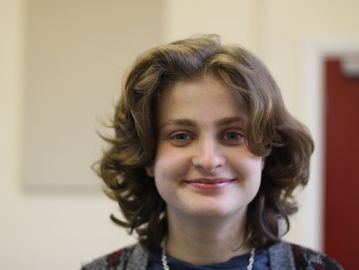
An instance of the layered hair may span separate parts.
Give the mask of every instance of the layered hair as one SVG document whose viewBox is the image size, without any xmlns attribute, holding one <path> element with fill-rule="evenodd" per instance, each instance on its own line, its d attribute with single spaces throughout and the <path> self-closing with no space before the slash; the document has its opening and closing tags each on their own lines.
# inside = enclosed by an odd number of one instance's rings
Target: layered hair
<svg viewBox="0 0 359 270">
<path fill-rule="evenodd" d="M 254 154 L 264 157 L 265 161 L 260 188 L 252 202 L 248 205 L 245 238 L 249 245 L 259 248 L 266 247 L 280 240 L 282 229 L 280 224 L 284 224 L 284 234 L 289 228 L 289 216 L 297 211 L 297 205 L 294 196 L 294 189 L 307 184 L 309 173 L 310 157 L 313 151 L 313 142 L 306 128 L 288 113 L 284 105 L 279 88 L 264 65 L 251 53 L 237 45 L 222 45 L 217 35 L 206 35 L 177 41 L 151 49 L 140 55 L 127 75 L 112 123 L 115 133 L 114 138 L 105 138 L 109 145 L 98 165 L 97 172 L 104 182 L 106 193 L 117 202 L 124 216 L 121 220 L 111 214 L 111 219 L 119 225 L 137 233 L 140 243 L 150 250 L 159 247 L 167 233 L 166 205 L 156 189 L 154 179 L 146 174 L 146 166 L 153 164 L 156 153 L 157 139 L 156 110 L 160 94 L 176 81 L 197 79 L 206 75 L 212 76 L 222 82 L 227 88 L 232 90 L 235 97 L 246 109 L 248 113 L 247 142 L 250 149 Z"/>
</svg>

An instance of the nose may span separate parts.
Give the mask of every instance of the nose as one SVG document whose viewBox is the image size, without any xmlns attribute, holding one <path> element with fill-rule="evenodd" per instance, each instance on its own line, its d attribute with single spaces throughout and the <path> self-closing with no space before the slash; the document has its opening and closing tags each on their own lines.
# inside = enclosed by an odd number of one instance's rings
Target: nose
<svg viewBox="0 0 359 270">
<path fill-rule="evenodd" d="M 216 140 L 211 138 L 207 138 L 199 141 L 193 156 L 192 162 L 194 166 L 207 173 L 213 173 L 216 169 L 225 165 L 226 160 L 220 150 L 220 146 Z"/>
</svg>

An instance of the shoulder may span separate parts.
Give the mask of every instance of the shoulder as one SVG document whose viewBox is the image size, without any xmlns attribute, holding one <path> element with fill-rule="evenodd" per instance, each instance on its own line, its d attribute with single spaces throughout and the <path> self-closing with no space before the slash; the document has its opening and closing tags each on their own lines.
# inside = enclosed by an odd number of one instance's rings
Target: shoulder
<svg viewBox="0 0 359 270">
<path fill-rule="evenodd" d="M 335 270 L 338 269 L 343 269 L 335 260 L 322 253 L 299 245 L 291 244 L 291 247 L 296 265 L 304 268 L 305 270 L 305 267 L 312 267 L 312 269 L 331 269 Z"/>
<path fill-rule="evenodd" d="M 125 247 L 103 256 L 96 259 L 89 263 L 84 265 L 80 270 L 118 270 L 145 269 L 147 262 L 148 253 L 144 248 L 137 244 L 131 246 Z"/>
<path fill-rule="evenodd" d="M 298 245 L 285 242 L 281 242 L 274 245 L 269 248 L 270 259 L 272 264 L 283 264 L 288 265 L 288 269 L 297 269 L 330 270 L 339 270 L 343 269 L 337 262 L 323 253 L 315 250 Z"/>
</svg>

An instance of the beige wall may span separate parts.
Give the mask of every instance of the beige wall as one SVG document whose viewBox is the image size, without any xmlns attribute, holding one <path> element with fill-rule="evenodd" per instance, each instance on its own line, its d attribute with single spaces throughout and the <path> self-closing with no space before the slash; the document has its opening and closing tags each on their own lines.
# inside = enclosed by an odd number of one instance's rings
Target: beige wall
<svg viewBox="0 0 359 270">
<path fill-rule="evenodd" d="M 116 206 L 99 193 L 77 192 L 72 193 L 32 191 L 23 188 L 22 160 L 24 151 L 23 136 L 31 126 L 24 114 L 27 94 L 24 90 L 30 91 L 28 77 L 35 78 L 46 86 L 51 85 L 49 81 L 42 81 L 29 71 L 31 41 L 36 42 L 29 34 L 28 15 L 31 9 L 39 17 L 46 15 L 40 11 L 52 6 L 42 6 L 43 1 L 9 0 L 0 0 L 0 118 L 2 124 L 0 128 L 0 269 L 76 269 L 82 262 L 133 241 L 109 222 L 108 214 L 116 211 Z M 115 96 L 120 73 L 137 52 L 155 43 L 184 37 L 198 33 L 220 33 L 225 41 L 238 42 L 257 53 L 269 67 L 283 90 L 283 94 L 291 112 L 310 125 L 312 116 L 305 105 L 308 99 L 306 59 L 308 46 L 314 46 L 319 42 L 329 43 L 344 40 L 359 40 L 359 22 L 357 18 L 358 0 L 305 0 L 301 1 L 283 0 L 205 0 L 168 0 L 147 6 L 141 14 L 141 18 L 156 16 L 161 23 L 157 30 L 154 24 L 129 24 L 120 31 L 122 38 L 112 41 L 121 48 L 121 54 L 117 60 L 110 57 L 117 49 L 105 43 L 96 45 L 106 49 L 104 59 L 97 55 L 94 62 L 106 71 L 97 68 L 89 69 L 87 61 L 83 67 L 75 61 L 71 68 L 87 70 L 87 75 L 69 82 L 68 87 L 89 85 L 92 90 L 99 86 L 106 88 L 106 95 Z M 321 186 L 316 184 L 321 179 L 312 179 L 311 188 L 301 195 L 302 210 L 295 218 L 289 239 L 316 248 L 320 248 L 320 210 Z M 78 19 L 88 20 L 89 13 L 93 16 L 106 11 L 102 1 L 92 1 L 90 6 L 86 0 L 74 6 L 73 1 L 53 1 L 60 13 L 69 9 L 61 5 L 68 3 L 72 12 L 78 11 Z M 112 9 L 107 13 L 119 23 L 117 16 L 122 16 L 123 22 L 134 20 L 138 4 L 130 7 L 118 9 L 118 14 Z M 86 31 L 96 31 L 100 38 L 112 42 L 109 38 L 119 26 L 114 23 L 113 28 L 106 25 L 106 34 L 94 26 Z M 101 107 L 93 115 L 107 111 L 106 105 L 112 101 L 102 99 Z M 59 46 L 68 45 L 69 39 L 64 35 L 57 41 Z M 64 25 L 57 25 L 57 31 L 65 30 L 68 19 L 64 18 Z M 96 51 L 96 47 L 84 46 L 85 54 L 90 50 Z M 34 48 L 31 52 L 40 55 L 45 51 Z M 51 55 L 55 42 L 48 49 L 49 57 L 59 57 Z M 47 68 L 41 65 L 32 67 L 40 71 Z M 116 1 L 123 6 L 131 1 Z M 75 57 L 67 51 L 65 57 Z M 50 17 L 48 23 L 57 19 Z M 61 59 L 51 59 L 60 63 Z M 47 100 L 38 100 L 41 104 Z M 75 154 L 68 158 L 76 158 Z M 84 136 L 87 131 L 81 131 Z"/>
<path fill-rule="evenodd" d="M 221 35 L 223 41 L 232 42 L 237 42 L 247 47 L 256 48 L 257 30 L 257 1 L 249 0 L 227 0 L 223 2 L 216 0 L 195 0 L 197 1 L 185 0 L 180 1 L 174 0 L 169 0 L 164 2 L 166 11 L 164 14 L 165 18 L 164 29 L 164 36 L 166 41 L 174 40 L 197 34 L 206 33 L 216 33 Z"/>
<path fill-rule="evenodd" d="M 359 39 L 359 22 L 356 11 L 359 10 L 359 2 L 355 0 L 315 0 L 293 1 L 284 0 L 226 1 L 206 0 L 192 1 L 188 0 L 180 1 L 172 0 L 167 2 L 166 13 L 167 23 L 164 30 L 166 40 L 187 36 L 192 33 L 215 32 L 223 36 L 224 41 L 238 42 L 256 53 L 267 65 L 281 88 L 284 99 L 290 111 L 309 126 L 316 140 L 316 151 L 313 159 L 311 177 L 309 185 L 304 192 L 299 192 L 300 212 L 293 217 L 291 229 L 286 239 L 318 249 L 322 249 L 322 192 L 321 165 L 323 152 L 322 148 L 321 125 L 317 115 L 313 115 L 321 105 L 321 100 L 309 106 L 308 101 L 314 100 L 315 93 L 310 93 L 309 86 L 317 83 L 318 77 L 309 82 L 313 75 L 307 73 L 313 70 L 311 63 L 315 60 L 308 59 L 308 55 L 319 46 L 324 45 L 333 49 L 339 44 L 342 49 L 344 43 L 352 49 Z M 314 87 L 313 91 L 322 91 Z"/>
<path fill-rule="evenodd" d="M 139 52 L 160 42 L 162 35 L 162 1 L 137 0 L 133 1 L 96 1 L 0 0 L 1 47 L 0 52 L 0 115 L 1 119 L 0 138 L 0 269 L 79 269 L 82 263 L 134 241 L 127 233 L 110 222 L 109 215 L 118 211 L 116 205 L 105 197 L 100 190 L 99 181 L 91 171 L 90 166 L 98 157 L 100 139 L 96 136 L 95 125 L 100 126 L 100 121 L 110 115 L 121 80 L 121 75 Z M 44 179 L 48 179 L 51 184 L 45 184 L 45 189 L 41 188 Z M 87 186 L 86 181 L 94 183 Z M 97 191 L 92 190 L 97 184 Z"/>
<path fill-rule="evenodd" d="M 309 105 L 317 93 L 323 89 L 308 89 L 312 74 L 308 74 L 312 69 L 311 63 L 312 59 L 307 58 L 311 50 L 315 50 L 320 44 L 340 50 L 339 46 L 344 47 L 345 43 L 349 48 L 359 40 L 359 22 L 355 11 L 359 9 L 359 2 L 354 0 L 333 0 L 329 1 L 321 0 L 309 1 L 311 0 L 297 1 L 271 0 L 269 1 L 262 1 L 263 5 L 261 36 L 262 43 L 259 51 L 275 77 L 279 83 L 290 110 L 292 112 L 309 126 L 316 140 L 316 149 L 312 164 L 311 176 L 309 185 L 300 197 L 301 210 L 293 219 L 292 229 L 287 238 L 294 241 L 308 245 L 315 248 L 321 248 L 322 242 L 321 228 L 322 218 L 321 208 L 322 204 L 322 191 L 323 185 L 321 177 L 321 158 L 323 154 L 323 139 L 320 135 L 323 122 L 314 120 L 318 117 L 316 107 L 321 107 L 323 99 L 318 100 L 318 104 Z"/>
<path fill-rule="evenodd" d="M 98 180 L 88 165 L 94 162 L 94 156 L 100 156 L 102 143 L 94 128 L 101 128 L 101 121 L 112 114 L 114 100 L 118 95 L 118 89 L 124 72 L 139 52 L 160 43 L 162 36 L 162 0 L 148 1 L 141 0 L 127 1 L 110 0 L 103 3 L 99 0 L 92 1 L 82 0 L 73 1 L 69 0 L 38 0 L 28 1 L 25 11 L 23 78 L 24 94 L 23 101 L 22 166 L 21 172 L 26 186 L 39 189 L 49 188 L 66 189 L 98 189 Z"/>
</svg>

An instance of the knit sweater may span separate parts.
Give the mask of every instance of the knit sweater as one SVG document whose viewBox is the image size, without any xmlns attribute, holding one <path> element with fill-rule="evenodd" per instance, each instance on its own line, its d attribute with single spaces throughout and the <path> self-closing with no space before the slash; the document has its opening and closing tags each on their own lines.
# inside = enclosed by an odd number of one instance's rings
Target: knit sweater
<svg viewBox="0 0 359 270">
<path fill-rule="evenodd" d="M 343 269 L 339 264 L 332 259 L 322 253 L 300 246 L 284 242 L 280 242 L 268 248 L 270 267 L 271 270 L 293 270 L 297 269 L 304 270 L 339 270 Z M 146 270 L 149 254 L 144 248 L 137 244 L 132 246 L 121 249 L 105 256 L 99 258 L 81 268 L 81 270 Z"/>
</svg>

